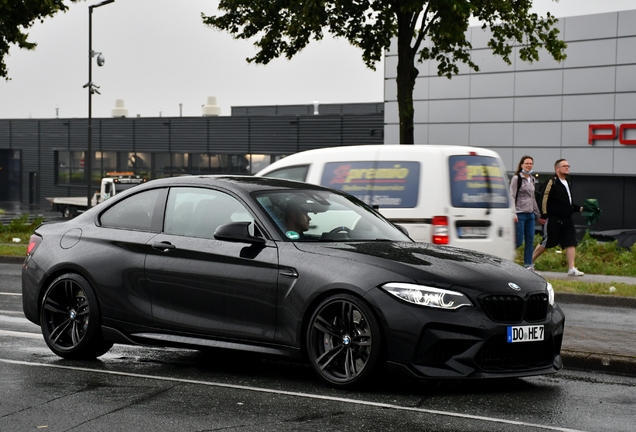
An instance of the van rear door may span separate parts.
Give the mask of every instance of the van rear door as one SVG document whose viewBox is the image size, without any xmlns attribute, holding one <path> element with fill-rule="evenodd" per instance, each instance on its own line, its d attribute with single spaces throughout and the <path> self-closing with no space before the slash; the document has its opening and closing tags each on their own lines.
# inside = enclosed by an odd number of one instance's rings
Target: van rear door
<svg viewBox="0 0 636 432">
<path fill-rule="evenodd" d="M 450 195 L 452 211 L 449 231 L 450 243 L 456 246 L 480 250 L 496 255 L 502 256 L 502 248 L 510 249 L 511 256 L 514 252 L 512 226 L 512 214 L 510 207 L 507 182 L 505 178 L 505 170 L 496 157 L 469 154 L 449 156 Z"/>
</svg>

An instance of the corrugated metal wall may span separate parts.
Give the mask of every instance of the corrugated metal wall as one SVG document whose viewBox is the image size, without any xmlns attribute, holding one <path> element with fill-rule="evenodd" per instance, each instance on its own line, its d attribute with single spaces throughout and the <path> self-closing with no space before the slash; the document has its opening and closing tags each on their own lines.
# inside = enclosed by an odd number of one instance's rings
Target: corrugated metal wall
<svg viewBox="0 0 636 432">
<path fill-rule="evenodd" d="M 263 107 L 245 107 L 236 109 L 240 114 L 228 117 L 101 118 L 92 120 L 92 151 L 140 152 L 163 153 L 257 154 L 286 155 L 309 149 L 362 144 L 383 144 L 384 116 L 381 103 L 368 104 L 320 105 L 320 115 L 313 115 L 313 106 Z M 38 172 L 37 199 L 38 204 L 46 204 L 45 197 L 58 196 L 85 196 L 86 186 L 55 185 L 55 150 L 86 151 L 88 132 L 88 119 L 30 119 L 0 120 L 0 150 L 19 150 L 21 154 L 21 169 L 20 202 L 28 203 L 29 197 L 29 172 Z"/>
</svg>

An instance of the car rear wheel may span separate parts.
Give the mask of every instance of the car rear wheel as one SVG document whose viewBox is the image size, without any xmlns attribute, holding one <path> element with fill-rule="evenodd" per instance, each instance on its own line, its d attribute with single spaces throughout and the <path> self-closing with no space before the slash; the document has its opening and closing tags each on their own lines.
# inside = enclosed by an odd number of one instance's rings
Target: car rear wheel
<svg viewBox="0 0 636 432">
<path fill-rule="evenodd" d="M 104 341 L 101 334 L 98 301 L 87 280 L 78 274 L 69 273 L 56 278 L 48 287 L 44 296 L 41 311 L 41 326 L 44 339 L 51 350 L 59 356 L 70 359 L 90 359 L 98 357 L 105 353 L 112 347 L 113 343 Z"/>
<path fill-rule="evenodd" d="M 307 352 L 311 365 L 321 378 L 331 385 L 338 388 L 349 388 L 363 384 L 373 373 L 380 356 L 382 341 L 379 327 L 371 309 L 360 298 L 346 294 L 339 294 L 330 297 L 323 301 L 316 309 L 310 319 L 307 334 Z"/>
</svg>

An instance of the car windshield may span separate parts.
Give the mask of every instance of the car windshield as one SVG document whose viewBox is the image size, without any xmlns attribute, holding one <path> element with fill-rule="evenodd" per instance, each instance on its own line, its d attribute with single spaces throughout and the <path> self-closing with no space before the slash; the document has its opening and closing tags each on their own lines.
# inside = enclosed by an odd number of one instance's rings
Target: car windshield
<svg viewBox="0 0 636 432">
<path fill-rule="evenodd" d="M 281 191 L 261 193 L 256 196 L 256 200 L 276 224 L 286 238 L 295 241 L 375 241 L 379 240 L 392 241 L 412 241 L 410 238 L 376 212 L 354 197 L 349 197 L 328 191 L 300 190 L 292 191 Z"/>
</svg>

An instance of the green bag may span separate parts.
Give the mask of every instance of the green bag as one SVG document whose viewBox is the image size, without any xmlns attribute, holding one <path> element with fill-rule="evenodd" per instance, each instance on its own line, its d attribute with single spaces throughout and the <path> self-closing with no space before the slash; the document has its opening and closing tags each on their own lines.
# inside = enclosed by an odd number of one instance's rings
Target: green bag
<svg viewBox="0 0 636 432">
<path fill-rule="evenodd" d="M 602 212 L 599 206 L 597 199 L 585 199 L 583 205 L 583 209 L 582 216 L 586 221 L 588 225 L 592 225 L 600 220 Z"/>
</svg>

